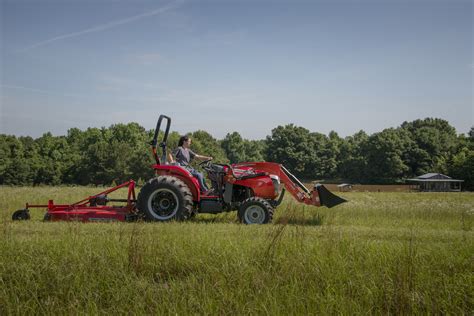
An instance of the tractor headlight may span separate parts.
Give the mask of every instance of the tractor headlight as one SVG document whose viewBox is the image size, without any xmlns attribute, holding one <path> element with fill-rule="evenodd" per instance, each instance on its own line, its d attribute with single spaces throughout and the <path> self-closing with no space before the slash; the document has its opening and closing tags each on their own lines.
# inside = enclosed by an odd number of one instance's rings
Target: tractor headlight
<svg viewBox="0 0 474 316">
<path fill-rule="evenodd" d="M 278 195 L 280 191 L 280 178 L 276 175 L 270 175 L 270 177 L 272 180 L 273 186 L 274 184 L 275 194 Z"/>
</svg>

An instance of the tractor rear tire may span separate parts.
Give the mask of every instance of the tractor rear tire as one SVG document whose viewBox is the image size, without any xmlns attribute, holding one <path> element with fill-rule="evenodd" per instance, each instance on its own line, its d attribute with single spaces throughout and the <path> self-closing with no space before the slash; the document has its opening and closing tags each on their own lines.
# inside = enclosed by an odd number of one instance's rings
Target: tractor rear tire
<svg viewBox="0 0 474 316">
<path fill-rule="evenodd" d="M 137 209 L 144 215 L 146 220 L 151 221 L 185 220 L 191 218 L 193 211 L 193 203 L 192 194 L 188 186 L 181 180 L 172 176 L 160 176 L 150 180 L 144 185 L 139 194 L 137 200 Z"/>
<path fill-rule="evenodd" d="M 241 205 L 238 211 L 238 216 L 241 223 L 248 224 L 264 224 L 269 223 L 272 221 L 274 210 L 270 203 L 262 198 L 256 197 L 252 197 L 245 200 Z"/>
<path fill-rule="evenodd" d="M 12 216 L 12 220 L 16 221 L 17 220 L 28 220 L 30 219 L 30 215 L 28 209 L 22 209 L 14 212 Z"/>
</svg>

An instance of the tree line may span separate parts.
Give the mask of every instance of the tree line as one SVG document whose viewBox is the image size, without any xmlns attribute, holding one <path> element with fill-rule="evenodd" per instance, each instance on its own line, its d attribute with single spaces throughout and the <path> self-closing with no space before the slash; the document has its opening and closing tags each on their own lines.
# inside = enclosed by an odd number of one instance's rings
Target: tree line
<svg viewBox="0 0 474 316">
<path fill-rule="evenodd" d="M 440 172 L 465 181 L 464 188 L 474 190 L 474 126 L 466 135 L 460 134 L 445 120 L 436 117 L 402 123 L 398 128 L 388 128 L 370 135 L 361 130 L 353 135 L 343 138 L 333 131 L 326 135 L 292 124 L 277 127 L 263 140 L 249 140 L 242 138 L 238 132 L 229 133 L 220 141 L 202 129 L 189 134 L 193 140 L 192 149 L 200 154 L 213 156 L 217 162 L 271 161 L 281 163 L 302 179 L 311 180 L 348 181 L 354 183 L 400 183 L 406 179 L 430 172 Z M 55 136 L 47 132 L 37 139 L 0 134 L 0 184 L 7 185 L 70 184 L 89 185 L 108 185 L 132 179 L 146 180 L 154 175 L 150 166 L 154 164 L 149 143 L 153 135 L 153 130 L 148 131 L 137 123 L 111 125 L 107 128 L 69 129 L 67 135 Z M 170 149 L 176 148 L 180 135 L 176 132 L 170 132 L 168 144 Z"/>
</svg>

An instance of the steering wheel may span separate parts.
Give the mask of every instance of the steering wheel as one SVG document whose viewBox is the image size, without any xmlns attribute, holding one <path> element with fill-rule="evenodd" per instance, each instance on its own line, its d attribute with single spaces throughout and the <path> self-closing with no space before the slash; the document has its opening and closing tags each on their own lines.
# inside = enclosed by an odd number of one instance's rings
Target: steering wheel
<svg viewBox="0 0 474 316">
<path fill-rule="evenodd" d="M 210 159 L 203 161 L 198 164 L 200 166 L 206 166 L 206 167 L 210 165 L 210 163 L 212 160 L 213 159 Z"/>
</svg>

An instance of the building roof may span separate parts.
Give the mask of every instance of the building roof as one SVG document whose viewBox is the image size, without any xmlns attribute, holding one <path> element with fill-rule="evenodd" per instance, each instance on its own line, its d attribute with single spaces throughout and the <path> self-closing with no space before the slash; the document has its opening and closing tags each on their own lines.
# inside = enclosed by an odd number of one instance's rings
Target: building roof
<svg viewBox="0 0 474 316">
<path fill-rule="evenodd" d="M 443 174 L 437 173 L 429 173 L 416 177 L 416 179 L 450 179 L 452 178 L 448 176 Z"/>
<path fill-rule="evenodd" d="M 422 175 L 412 179 L 407 179 L 407 181 L 420 182 L 464 182 L 464 180 L 453 179 L 450 177 L 446 175 L 438 173 L 429 173 Z"/>
<path fill-rule="evenodd" d="M 416 178 L 412 179 L 408 179 L 405 181 L 422 182 L 464 182 L 464 180 L 452 179 L 421 179 Z"/>
</svg>

